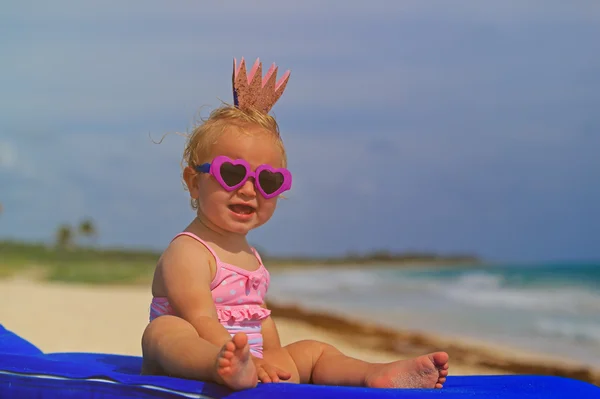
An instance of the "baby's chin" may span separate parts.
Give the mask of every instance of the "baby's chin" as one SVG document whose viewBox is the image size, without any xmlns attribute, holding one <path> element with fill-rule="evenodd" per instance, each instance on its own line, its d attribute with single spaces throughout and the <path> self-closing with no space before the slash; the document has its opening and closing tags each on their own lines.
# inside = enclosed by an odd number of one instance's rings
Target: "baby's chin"
<svg viewBox="0 0 600 399">
<path fill-rule="evenodd" d="M 230 223 L 226 228 L 226 230 L 230 231 L 232 233 L 244 235 L 249 233 L 251 231 L 263 225 L 265 222 L 261 223 L 257 221 L 253 221 L 252 223 Z"/>
<path fill-rule="evenodd" d="M 261 207 L 248 215 L 235 215 L 229 207 L 226 207 L 212 210 L 212 215 L 207 208 L 207 214 L 200 212 L 213 228 L 224 233 L 225 232 L 238 235 L 245 235 L 268 222 L 274 214 L 275 206 L 266 208 Z"/>
<path fill-rule="evenodd" d="M 251 219 L 246 221 L 235 220 L 234 218 L 224 218 L 224 220 L 220 220 L 217 224 L 221 229 L 227 232 L 240 235 L 244 235 L 246 234 L 260 225 L 256 219 L 255 214 Z"/>
<path fill-rule="evenodd" d="M 260 220 L 259 218 L 255 217 L 253 220 L 246 223 L 229 223 L 226 229 L 232 233 L 237 234 L 246 235 L 251 231 L 265 224 L 269 220 Z"/>
</svg>

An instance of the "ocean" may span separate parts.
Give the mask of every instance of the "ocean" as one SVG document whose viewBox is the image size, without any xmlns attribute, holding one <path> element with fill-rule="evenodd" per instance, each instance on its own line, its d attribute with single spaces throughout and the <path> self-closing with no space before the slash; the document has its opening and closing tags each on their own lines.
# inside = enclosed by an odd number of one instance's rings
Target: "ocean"
<svg viewBox="0 0 600 399">
<path fill-rule="evenodd" d="M 281 303 L 295 303 L 310 309 L 329 311 L 395 328 L 410 329 L 498 344 L 577 360 L 591 365 L 600 366 L 600 263 L 554 263 L 534 265 L 503 265 L 468 267 L 434 267 L 394 268 L 369 265 L 359 268 L 310 268 L 272 273 L 268 298 Z"/>
</svg>

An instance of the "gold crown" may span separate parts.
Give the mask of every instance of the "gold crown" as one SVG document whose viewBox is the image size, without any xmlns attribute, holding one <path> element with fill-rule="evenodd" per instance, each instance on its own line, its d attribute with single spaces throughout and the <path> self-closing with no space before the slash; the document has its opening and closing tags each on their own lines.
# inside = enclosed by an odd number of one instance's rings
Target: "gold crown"
<svg viewBox="0 0 600 399">
<path fill-rule="evenodd" d="M 267 114 L 284 92 L 286 86 L 290 75 L 289 69 L 276 83 L 278 67 L 274 64 L 270 67 L 263 80 L 262 75 L 262 64 L 258 57 L 248 75 L 246 72 L 245 61 L 242 56 L 239 68 L 234 57 L 232 82 L 233 86 L 234 105 L 243 110 L 252 108 Z"/>
</svg>

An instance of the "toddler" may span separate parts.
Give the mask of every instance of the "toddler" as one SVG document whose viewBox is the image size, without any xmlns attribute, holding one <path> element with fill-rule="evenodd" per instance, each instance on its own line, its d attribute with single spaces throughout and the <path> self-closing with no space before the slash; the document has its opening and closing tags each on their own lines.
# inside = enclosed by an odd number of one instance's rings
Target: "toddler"
<svg viewBox="0 0 600 399">
<path fill-rule="evenodd" d="M 256 250 L 249 245 L 246 238 L 248 232 L 268 222 L 276 208 L 278 198 L 292 186 L 292 175 L 286 168 L 286 154 L 276 121 L 268 113 L 282 94 L 289 78 L 289 71 L 276 82 L 277 68 L 273 65 L 263 79 L 259 59 L 247 73 L 243 57 L 239 66 L 234 59 L 233 85 L 234 105 L 217 108 L 190 136 L 184 152 L 185 167 L 183 175 L 196 216 L 183 232 L 175 236 L 157 263 L 153 281 L 149 323 L 142 337 L 143 361 L 142 373 L 164 375 L 220 383 L 236 391 L 254 387 L 259 383 L 284 382 L 391 388 L 442 388 L 448 373 L 448 355 L 444 352 L 437 352 L 411 359 L 382 364 L 370 363 L 346 356 L 334 347 L 317 341 L 305 340 L 282 347 L 276 326 L 264 301 L 269 285 L 269 273 Z"/>
</svg>

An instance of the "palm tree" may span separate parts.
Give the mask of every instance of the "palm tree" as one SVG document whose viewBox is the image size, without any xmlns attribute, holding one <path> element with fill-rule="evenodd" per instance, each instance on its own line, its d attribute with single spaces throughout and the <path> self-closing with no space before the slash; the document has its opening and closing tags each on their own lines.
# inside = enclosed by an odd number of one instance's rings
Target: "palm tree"
<svg viewBox="0 0 600 399">
<path fill-rule="evenodd" d="M 97 230 L 92 220 L 88 218 L 88 219 L 83 220 L 79 225 L 78 229 L 81 236 L 86 237 L 92 239 L 96 237 L 97 235 Z"/>
<path fill-rule="evenodd" d="M 58 227 L 56 234 L 56 245 L 60 248 L 64 249 L 65 248 L 72 248 L 73 244 L 74 235 L 70 225 L 63 224 Z"/>
</svg>

